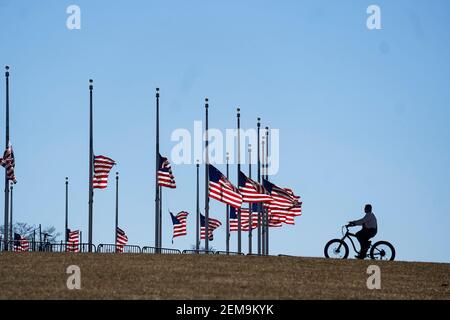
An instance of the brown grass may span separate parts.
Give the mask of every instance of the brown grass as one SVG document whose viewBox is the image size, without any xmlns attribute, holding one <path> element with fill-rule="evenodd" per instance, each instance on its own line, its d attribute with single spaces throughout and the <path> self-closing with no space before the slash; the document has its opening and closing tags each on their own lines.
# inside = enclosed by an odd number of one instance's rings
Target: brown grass
<svg viewBox="0 0 450 320">
<path fill-rule="evenodd" d="M 267 257 L 192 255 L 110 254 L 4 253 L 0 253 L 0 299 L 450 299 L 450 264 L 399 262 L 375 263 L 381 267 L 382 290 L 368 290 L 366 286 L 367 274 L 367 266 L 375 262 L 350 260 L 345 261 L 292 257 Z M 78 265 L 81 269 L 81 290 L 68 290 L 66 286 L 67 277 L 66 268 L 70 265 Z"/>
</svg>

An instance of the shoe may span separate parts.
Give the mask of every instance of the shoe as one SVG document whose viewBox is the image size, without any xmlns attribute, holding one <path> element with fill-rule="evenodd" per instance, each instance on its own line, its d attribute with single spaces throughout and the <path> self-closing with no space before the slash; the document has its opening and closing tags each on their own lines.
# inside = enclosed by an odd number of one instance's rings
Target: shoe
<svg viewBox="0 0 450 320">
<path fill-rule="evenodd" d="M 365 257 L 359 255 L 355 255 L 355 258 L 358 259 L 363 260 Z"/>
</svg>

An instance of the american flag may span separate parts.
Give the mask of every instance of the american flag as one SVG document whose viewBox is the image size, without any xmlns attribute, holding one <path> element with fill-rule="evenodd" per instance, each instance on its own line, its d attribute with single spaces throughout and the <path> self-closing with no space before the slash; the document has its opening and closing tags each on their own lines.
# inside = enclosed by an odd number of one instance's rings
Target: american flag
<svg viewBox="0 0 450 320">
<path fill-rule="evenodd" d="M 115 164 L 116 164 L 115 161 L 105 156 L 99 155 L 101 156 L 94 156 L 94 167 L 93 188 L 95 188 L 102 189 L 107 188 L 108 180 L 108 176 L 110 171 Z"/>
<path fill-rule="evenodd" d="M 186 227 L 187 217 L 189 213 L 184 211 L 181 211 L 175 216 L 170 212 L 173 224 L 173 233 L 172 242 L 175 237 L 183 236 L 187 235 L 187 229 Z"/>
<path fill-rule="evenodd" d="M 211 242 L 214 238 L 213 235 L 213 231 L 219 227 L 221 226 L 221 222 L 219 220 L 209 217 L 208 236 L 208 238 Z M 201 226 L 201 239 L 205 239 L 206 227 L 206 219 L 204 215 L 200 214 Z"/>
<path fill-rule="evenodd" d="M 249 231 L 250 221 L 250 216 L 249 209 L 247 208 L 242 208 L 240 209 L 241 215 L 241 231 Z M 238 220 L 237 211 L 235 208 L 231 207 L 230 208 L 229 214 L 230 218 L 230 231 L 238 231 Z M 256 203 L 254 203 L 251 208 L 252 212 L 252 229 L 253 229 L 257 228 L 258 224 L 258 211 L 257 213 L 258 208 Z"/>
<path fill-rule="evenodd" d="M 210 197 L 224 203 L 236 208 L 240 208 L 242 204 L 242 196 L 239 191 L 219 170 L 213 166 L 209 164 L 209 197 Z"/>
<path fill-rule="evenodd" d="M 300 197 L 295 195 L 291 189 L 286 188 L 282 188 L 264 179 L 263 180 L 263 184 L 266 189 L 269 190 L 270 194 L 273 199 L 273 201 L 264 205 L 264 207 L 268 209 L 269 215 L 274 223 L 295 224 L 295 217 L 301 215 L 301 209 L 302 203 L 299 201 Z"/>
<path fill-rule="evenodd" d="M 79 230 L 71 231 L 68 228 L 68 241 L 66 247 L 66 251 L 69 252 L 79 252 L 79 242 L 80 232 Z"/>
<path fill-rule="evenodd" d="M 20 234 L 14 233 L 14 251 L 24 252 L 29 250 L 29 244 L 28 240 L 24 237 L 23 238 Z"/>
<path fill-rule="evenodd" d="M 117 227 L 116 231 L 117 235 L 116 248 L 116 252 L 123 252 L 124 246 L 125 245 L 127 244 L 128 240 L 128 238 L 124 231 L 118 227 Z"/>
<path fill-rule="evenodd" d="M 15 160 L 12 146 L 9 146 L 5 151 L 3 156 L 0 160 L 1 165 L 5 168 L 6 172 L 7 179 L 11 181 L 13 181 L 13 183 L 17 183 L 17 182 L 14 171 L 15 165 Z"/>
<path fill-rule="evenodd" d="M 243 202 L 247 202 L 251 203 L 258 202 L 272 202 L 272 197 L 268 193 L 268 192 L 262 185 L 255 181 L 249 178 L 243 173 L 239 171 L 239 190 L 242 197 Z"/>
<path fill-rule="evenodd" d="M 176 184 L 175 179 L 172 172 L 171 165 L 168 159 L 169 158 L 163 157 L 159 154 L 158 184 L 159 186 L 171 188 L 176 188 Z"/>
</svg>

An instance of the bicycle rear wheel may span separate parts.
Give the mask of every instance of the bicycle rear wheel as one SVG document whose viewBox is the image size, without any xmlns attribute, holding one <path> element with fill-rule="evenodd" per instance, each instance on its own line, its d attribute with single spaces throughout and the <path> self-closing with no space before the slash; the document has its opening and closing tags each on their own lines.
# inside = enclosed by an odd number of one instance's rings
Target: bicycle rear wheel
<svg viewBox="0 0 450 320">
<path fill-rule="evenodd" d="M 378 241 L 371 247 L 370 254 L 371 259 L 377 260 L 381 260 L 392 261 L 395 259 L 395 253 L 396 255 L 395 249 L 392 244 L 386 241 Z"/>
<path fill-rule="evenodd" d="M 349 253 L 349 249 L 347 244 L 343 241 L 339 239 L 333 239 L 328 242 L 325 247 L 324 252 L 326 258 L 341 259 L 345 259 L 348 257 Z"/>
</svg>

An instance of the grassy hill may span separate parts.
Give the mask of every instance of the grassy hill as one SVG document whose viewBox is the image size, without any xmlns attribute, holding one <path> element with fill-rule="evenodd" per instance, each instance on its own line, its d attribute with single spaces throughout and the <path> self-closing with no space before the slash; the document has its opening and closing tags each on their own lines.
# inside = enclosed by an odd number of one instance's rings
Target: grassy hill
<svg viewBox="0 0 450 320">
<path fill-rule="evenodd" d="M 103 254 L 13 253 L 0 253 L 0 299 L 212 299 L 450 299 L 450 264 L 403 262 L 341 261 L 312 258 L 202 255 Z M 370 290 L 366 288 L 367 267 L 372 264 L 377 264 L 381 269 L 381 290 Z M 70 265 L 78 265 L 81 269 L 81 290 L 68 290 L 66 286 L 67 277 L 66 268 Z"/>
</svg>

